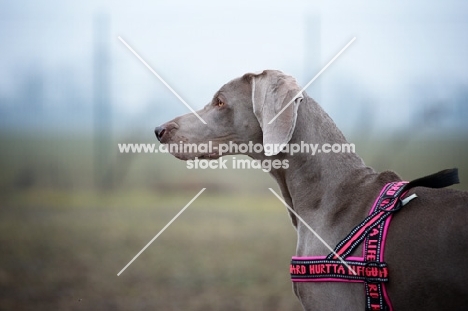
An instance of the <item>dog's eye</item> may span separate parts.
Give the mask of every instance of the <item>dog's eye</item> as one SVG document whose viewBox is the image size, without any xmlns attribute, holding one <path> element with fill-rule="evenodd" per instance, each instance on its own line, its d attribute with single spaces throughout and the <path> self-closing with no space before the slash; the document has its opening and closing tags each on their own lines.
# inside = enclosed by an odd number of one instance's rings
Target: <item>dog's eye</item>
<svg viewBox="0 0 468 311">
<path fill-rule="evenodd" d="M 225 104 L 223 101 L 218 98 L 216 101 L 216 105 L 219 107 L 223 107 Z"/>
</svg>

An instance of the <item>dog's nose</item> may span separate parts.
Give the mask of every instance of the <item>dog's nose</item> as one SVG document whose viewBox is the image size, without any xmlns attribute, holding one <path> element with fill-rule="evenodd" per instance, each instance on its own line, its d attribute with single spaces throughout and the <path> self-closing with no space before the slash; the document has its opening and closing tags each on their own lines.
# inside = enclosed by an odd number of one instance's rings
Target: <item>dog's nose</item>
<svg viewBox="0 0 468 311">
<path fill-rule="evenodd" d="M 157 127 L 156 127 L 154 131 L 157 138 L 161 143 L 165 143 L 169 141 L 172 133 L 173 131 L 178 129 L 180 127 L 179 126 L 176 122 L 172 121 L 171 122 L 165 123 Z"/>
<path fill-rule="evenodd" d="M 162 138 L 166 132 L 166 128 L 163 126 L 159 126 L 155 128 L 154 132 L 159 142 L 161 142 Z"/>
</svg>

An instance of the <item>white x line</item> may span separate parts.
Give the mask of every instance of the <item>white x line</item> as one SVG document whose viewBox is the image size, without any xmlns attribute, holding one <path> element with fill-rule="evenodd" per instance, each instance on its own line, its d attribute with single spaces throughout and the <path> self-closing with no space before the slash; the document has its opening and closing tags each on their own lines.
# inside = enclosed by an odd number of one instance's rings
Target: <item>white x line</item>
<svg viewBox="0 0 468 311">
<path fill-rule="evenodd" d="M 342 257 L 337 254 L 323 239 L 318 233 L 314 230 L 296 213 L 272 188 L 268 188 L 288 209 L 291 213 L 292 213 L 310 230 L 323 244 L 325 246 L 350 270 L 354 275 L 358 275 L 357 274 L 342 258 Z"/>
<path fill-rule="evenodd" d="M 134 51 L 132 47 L 124 40 L 119 36 L 118 35 L 118 39 L 136 56 L 153 74 L 171 91 L 188 109 L 199 118 L 202 123 L 207 124 L 197 113 L 194 109 L 192 109 L 180 95 L 173 89 L 172 88 L 166 81 L 162 79 L 162 77 L 153 70 L 142 58 L 139 54 Z"/>
<path fill-rule="evenodd" d="M 137 259 L 142 252 L 146 250 L 162 233 L 184 212 L 186 208 L 191 205 L 194 201 L 206 188 L 203 188 L 191 201 L 187 203 L 188 204 L 168 222 L 159 232 L 135 257 L 116 275 L 118 276 L 125 271 L 128 266 L 133 263 L 133 261 Z"/>
<path fill-rule="evenodd" d="M 310 81 L 293 97 L 289 103 L 285 106 L 270 120 L 268 124 L 270 124 L 283 112 L 287 109 L 291 103 L 297 99 L 297 97 L 301 95 L 303 91 L 309 87 L 329 66 L 350 46 L 354 41 L 357 37 L 353 37 L 353 39 L 343 48 L 341 50 L 335 57 L 331 60 L 313 77 L 311 81 Z"/>
</svg>

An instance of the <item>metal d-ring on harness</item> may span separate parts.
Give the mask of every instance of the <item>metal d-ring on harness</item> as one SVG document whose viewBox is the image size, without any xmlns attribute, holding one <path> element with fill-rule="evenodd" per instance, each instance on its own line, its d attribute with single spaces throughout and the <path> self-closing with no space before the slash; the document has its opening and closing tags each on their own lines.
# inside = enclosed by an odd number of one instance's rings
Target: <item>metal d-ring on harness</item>
<svg viewBox="0 0 468 311">
<path fill-rule="evenodd" d="M 293 257 L 290 266 L 291 278 L 293 282 L 364 282 L 366 298 L 366 310 L 391 311 L 393 310 L 385 285 L 389 280 L 389 272 L 388 267 L 384 260 L 384 251 L 387 232 L 393 215 L 411 200 L 418 196 L 414 194 L 402 199 L 409 189 L 416 187 L 442 188 L 459 182 L 457 169 L 448 169 L 410 182 L 400 181 L 389 183 L 384 186 L 371 209 L 369 215 L 358 225 L 335 247 L 334 252 L 326 256 L 300 257 Z M 363 242 L 363 257 L 356 257 L 348 256 Z M 345 261 L 345 265 L 341 259 Z"/>
</svg>

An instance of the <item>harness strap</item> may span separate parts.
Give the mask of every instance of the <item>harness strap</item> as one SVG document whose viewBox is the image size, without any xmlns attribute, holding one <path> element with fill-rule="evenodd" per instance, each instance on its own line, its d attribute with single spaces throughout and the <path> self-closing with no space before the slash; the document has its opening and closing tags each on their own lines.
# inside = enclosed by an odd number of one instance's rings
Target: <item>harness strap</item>
<svg viewBox="0 0 468 311">
<path fill-rule="evenodd" d="M 390 183 L 384 186 L 368 217 L 367 217 L 357 226 L 335 247 L 334 252 L 328 255 L 326 259 L 338 259 L 338 255 L 343 258 L 349 255 L 365 238 L 371 231 L 395 211 L 399 210 L 402 206 L 400 201 L 398 199 L 404 190 L 404 185 L 409 182 L 403 182 Z"/>
<path fill-rule="evenodd" d="M 459 183 L 458 170 L 457 168 L 451 168 L 453 169 L 448 169 L 440 171 L 434 174 L 419 178 L 414 180 L 410 182 L 406 185 L 405 190 L 409 190 L 411 188 L 418 187 L 441 188 L 447 187 Z"/>
<path fill-rule="evenodd" d="M 306 279 L 313 279 L 316 281 L 338 281 L 361 282 L 388 282 L 388 268 L 386 263 L 374 261 L 370 262 L 366 262 L 361 258 L 353 258 L 345 260 L 346 266 L 341 260 L 331 260 L 324 257 L 318 257 L 314 258 L 308 259 L 300 258 L 291 260 L 290 271 L 292 280 L 298 282 L 303 281 Z"/>
<path fill-rule="evenodd" d="M 368 262 L 374 260 L 384 263 L 384 250 L 387 230 L 393 216 L 394 215 L 390 215 L 377 225 L 378 226 L 371 231 L 364 241 L 363 254 L 364 260 Z M 393 310 L 390 299 L 388 297 L 385 285 L 383 282 L 365 282 L 366 307 L 366 311 L 375 310 L 382 311 Z M 377 208 L 376 204 L 373 208 Z"/>
</svg>

